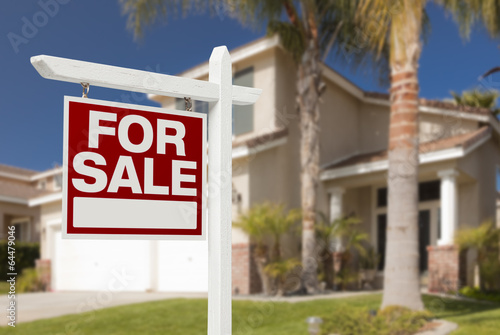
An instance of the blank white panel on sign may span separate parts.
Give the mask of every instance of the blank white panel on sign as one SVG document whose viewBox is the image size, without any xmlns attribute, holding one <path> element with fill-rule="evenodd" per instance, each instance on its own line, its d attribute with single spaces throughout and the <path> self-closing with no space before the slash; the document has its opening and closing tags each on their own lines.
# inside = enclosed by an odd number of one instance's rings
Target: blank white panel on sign
<svg viewBox="0 0 500 335">
<path fill-rule="evenodd" d="M 101 228 L 136 228 L 169 229 L 196 229 L 197 202 L 167 201 L 160 201 L 129 199 L 108 199 L 98 198 L 76 197 L 74 200 L 74 211 L 80 214 L 74 217 L 73 221 L 74 227 Z M 168 216 L 164 215 L 168 212 Z"/>
</svg>

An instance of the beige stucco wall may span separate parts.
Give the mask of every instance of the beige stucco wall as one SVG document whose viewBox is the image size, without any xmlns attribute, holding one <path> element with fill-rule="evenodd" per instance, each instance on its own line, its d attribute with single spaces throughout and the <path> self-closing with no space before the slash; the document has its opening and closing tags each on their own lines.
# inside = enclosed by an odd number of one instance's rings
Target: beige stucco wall
<svg viewBox="0 0 500 335">
<path fill-rule="evenodd" d="M 489 219 L 494 220 L 496 216 L 496 199 L 497 195 L 496 186 L 496 167 L 500 159 L 500 150 L 493 140 L 489 140 L 467 156 L 459 160 L 458 165 L 460 171 L 477 182 L 473 185 L 469 186 L 466 193 L 462 196 L 469 202 L 464 202 L 460 209 L 462 215 L 469 220 L 471 225 L 476 226 L 485 220 Z M 465 213 L 465 208 L 469 212 Z"/>
<path fill-rule="evenodd" d="M 420 140 L 422 143 L 462 134 L 476 130 L 478 127 L 478 122 L 461 118 L 454 117 L 447 115 L 440 115 L 425 113 L 420 113 L 419 119 L 420 123 Z"/>
<path fill-rule="evenodd" d="M 41 259 L 49 259 L 51 254 L 51 245 L 49 236 L 51 232 L 50 230 L 55 228 L 60 229 L 60 223 L 62 219 L 62 201 L 56 201 L 41 205 L 41 224 L 42 228 L 41 249 Z"/>
<path fill-rule="evenodd" d="M 389 112 L 389 107 L 363 103 L 360 106 L 359 121 L 358 125 L 359 129 L 356 133 L 359 138 L 359 153 L 366 153 L 384 150 L 387 148 L 388 140 Z"/>
<path fill-rule="evenodd" d="M 237 220 L 240 213 L 244 211 L 249 208 L 249 177 L 248 160 L 244 158 L 233 160 L 232 188 L 241 196 L 241 203 L 233 203 L 232 210 L 232 216 L 233 222 Z M 248 236 L 239 229 L 235 227 L 232 231 L 232 244 L 244 243 L 248 243 Z"/>
<path fill-rule="evenodd" d="M 358 128 L 359 101 L 351 95 L 330 81 L 326 81 L 327 88 L 322 98 L 322 102 L 320 105 L 320 159 L 321 165 L 329 163 L 340 158 L 349 156 L 359 151 Z"/>
<path fill-rule="evenodd" d="M 249 203 L 252 204 L 268 201 L 279 203 L 287 203 L 287 194 L 296 187 L 290 184 L 294 184 L 293 179 L 288 178 L 287 163 L 288 160 L 286 146 L 280 146 L 259 153 L 253 157 L 249 163 Z"/>
</svg>

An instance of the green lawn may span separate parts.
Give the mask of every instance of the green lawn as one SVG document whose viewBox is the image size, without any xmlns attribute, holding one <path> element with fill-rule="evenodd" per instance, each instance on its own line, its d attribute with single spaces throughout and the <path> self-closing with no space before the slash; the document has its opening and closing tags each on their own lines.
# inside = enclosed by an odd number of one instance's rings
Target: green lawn
<svg viewBox="0 0 500 335">
<path fill-rule="evenodd" d="M 76 315 L 67 316 L 21 324 L 14 329 L 10 327 L 0 327 L 0 334 L 138 334 L 174 334 L 191 335 L 206 334 L 207 310 L 207 301 L 203 299 L 175 299 L 117 307 Z M 268 335 L 307 335 L 305 320 L 307 316 L 328 314 L 340 309 L 347 305 L 360 308 L 364 307 L 376 309 L 380 305 L 381 295 L 377 294 L 354 298 L 321 300 L 293 304 L 274 302 L 233 301 L 233 335 L 251 334 Z M 453 334 L 495 335 L 499 333 L 500 325 L 500 305 L 487 305 L 425 296 L 424 300 L 428 309 L 438 317 L 447 319 L 458 323 L 461 329 Z"/>
</svg>

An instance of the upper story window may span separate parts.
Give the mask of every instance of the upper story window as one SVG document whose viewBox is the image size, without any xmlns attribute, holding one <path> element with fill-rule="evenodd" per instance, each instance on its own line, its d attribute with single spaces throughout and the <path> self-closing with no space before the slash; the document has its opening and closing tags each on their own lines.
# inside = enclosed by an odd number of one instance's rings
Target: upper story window
<svg viewBox="0 0 500 335">
<path fill-rule="evenodd" d="M 54 181 L 54 189 L 57 190 L 58 190 L 62 188 L 62 174 L 57 174 L 52 178 L 54 178 L 53 183 Z"/>
<path fill-rule="evenodd" d="M 254 108 L 252 103 L 252 105 L 240 106 L 233 105 L 232 130 L 234 136 L 236 136 L 253 131 L 254 125 L 254 119 L 253 112 Z M 254 83 L 254 71 L 253 67 L 250 67 L 237 72 L 236 72 L 233 78 L 233 84 L 240 86 L 253 87 Z"/>
<path fill-rule="evenodd" d="M 47 185 L 45 184 L 47 184 L 45 179 L 41 179 L 43 180 L 39 180 L 37 184 L 37 189 L 45 190 Z"/>
</svg>

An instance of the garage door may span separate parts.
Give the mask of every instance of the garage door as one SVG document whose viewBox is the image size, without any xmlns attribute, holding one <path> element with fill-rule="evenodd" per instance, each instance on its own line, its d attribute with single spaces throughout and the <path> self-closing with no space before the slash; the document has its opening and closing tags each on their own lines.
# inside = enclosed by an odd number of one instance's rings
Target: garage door
<svg viewBox="0 0 500 335">
<path fill-rule="evenodd" d="M 208 245 L 206 241 L 159 241 L 155 242 L 145 241 L 99 240 L 62 240 L 60 230 L 54 230 L 52 239 L 54 247 L 52 257 L 53 270 L 52 274 L 53 290 L 82 291 L 97 291 L 106 290 L 118 280 L 125 280 L 124 291 L 144 291 L 152 289 L 168 292 L 208 292 Z"/>
<path fill-rule="evenodd" d="M 160 241 L 158 248 L 159 253 L 158 264 L 158 291 L 185 292 L 208 292 L 208 243 L 205 241 Z"/>
<path fill-rule="evenodd" d="M 53 290 L 72 290 L 95 291 L 106 290 L 113 285 L 122 287 L 126 291 L 143 291 L 150 288 L 150 248 L 149 241 L 94 240 L 62 240 L 60 230 L 53 233 L 55 246 L 53 257 Z M 114 284 L 117 280 L 123 285 Z"/>
</svg>

